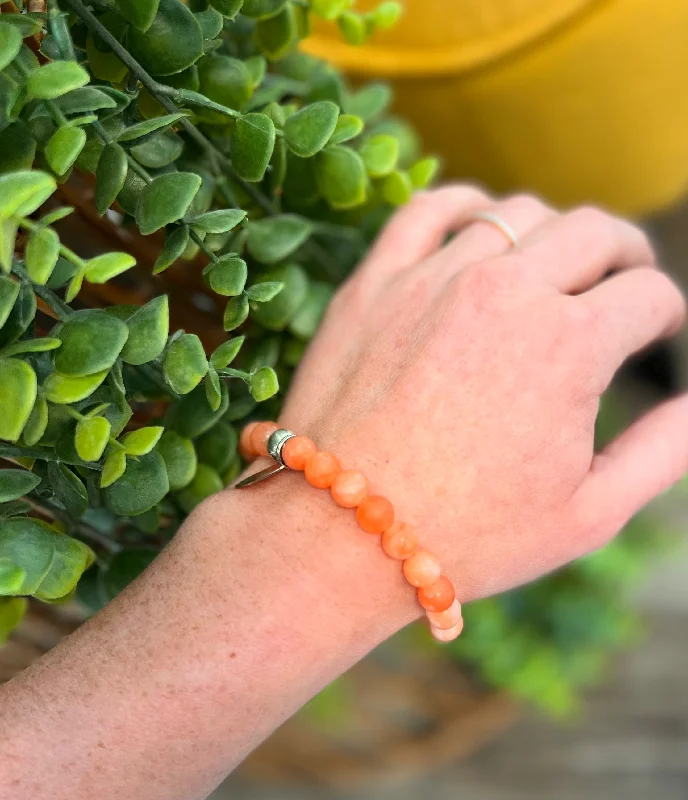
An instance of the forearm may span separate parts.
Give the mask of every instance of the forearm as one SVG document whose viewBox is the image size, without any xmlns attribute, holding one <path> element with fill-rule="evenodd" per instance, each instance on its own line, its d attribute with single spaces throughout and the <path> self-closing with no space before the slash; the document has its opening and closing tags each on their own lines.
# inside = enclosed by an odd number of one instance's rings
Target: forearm
<svg viewBox="0 0 688 800">
<path fill-rule="evenodd" d="M 0 784 L 13 786 L 15 800 L 50 795 L 53 800 L 90 798 L 96 781 L 102 800 L 201 798 L 261 740 L 326 684 L 417 614 L 412 595 L 391 563 L 386 564 L 373 537 L 363 537 L 347 514 L 334 507 L 326 493 L 303 487 L 297 476 L 283 475 L 263 487 L 221 494 L 197 511 L 152 568 L 81 629 L 33 667 L 8 684 L 0 694 Z"/>
</svg>

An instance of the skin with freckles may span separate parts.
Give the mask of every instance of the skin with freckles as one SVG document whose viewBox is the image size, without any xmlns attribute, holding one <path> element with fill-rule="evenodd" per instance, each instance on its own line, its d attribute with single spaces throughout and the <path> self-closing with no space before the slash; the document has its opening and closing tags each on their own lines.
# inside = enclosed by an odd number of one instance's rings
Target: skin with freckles
<svg viewBox="0 0 688 800">
<path fill-rule="evenodd" d="M 289 471 L 247 490 L 222 492 L 199 506 L 156 562 L 112 603 L 38 663 L 0 689 L 0 784 L 14 800 L 91 800 L 187 800 L 204 797 L 254 747 L 321 688 L 398 629 L 421 616 L 422 608 L 400 565 L 435 609 L 433 635 L 441 642 L 456 635 L 461 604 L 526 582 L 606 543 L 639 508 L 682 476 L 688 467 L 688 398 L 677 398 L 654 409 L 600 453 L 594 453 L 593 436 L 599 398 L 624 360 L 656 339 L 673 333 L 684 323 L 684 301 L 674 284 L 658 268 L 645 236 L 630 224 L 588 208 L 561 215 L 534 198 L 519 196 L 497 201 L 470 186 L 451 186 L 418 195 L 390 221 L 367 258 L 338 293 L 293 382 L 279 423 L 314 441 L 321 459 L 301 440 L 290 454 L 306 475 Z M 369 496 L 389 499 L 397 534 L 371 535 L 358 528 L 355 511 L 337 505 L 328 489 L 341 470 L 361 470 Z M 469 220 L 478 208 L 497 213 L 517 232 L 522 245 L 515 250 L 496 226 Z M 375 500 L 365 515 L 374 531 L 390 516 L 386 505 Z M 247 456 L 262 432 L 255 427 L 241 442 Z M 455 603 L 439 572 L 457 589 Z M 251 472 L 268 463 L 259 458 Z"/>
</svg>

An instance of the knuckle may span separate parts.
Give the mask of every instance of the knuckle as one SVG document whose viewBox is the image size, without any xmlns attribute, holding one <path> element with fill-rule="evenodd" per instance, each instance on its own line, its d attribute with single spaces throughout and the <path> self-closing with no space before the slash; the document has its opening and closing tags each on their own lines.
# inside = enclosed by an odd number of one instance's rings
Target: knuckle
<svg viewBox="0 0 688 800">
<path fill-rule="evenodd" d="M 597 206 L 591 205 L 585 205 L 575 209 L 569 214 L 570 218 L 582 228 L 596 230 L 603 228 L 608 228 L 613 224 L 614 218 Z"/>
<path fill-rule="evenodd" d="M 534 195 L 529 193 L 519 193 L 510 198 L 509 203 L 520 209 L 525 213 L 540 214 L 547 209 L 546 205 L 541 199 Z"/>
</svg>

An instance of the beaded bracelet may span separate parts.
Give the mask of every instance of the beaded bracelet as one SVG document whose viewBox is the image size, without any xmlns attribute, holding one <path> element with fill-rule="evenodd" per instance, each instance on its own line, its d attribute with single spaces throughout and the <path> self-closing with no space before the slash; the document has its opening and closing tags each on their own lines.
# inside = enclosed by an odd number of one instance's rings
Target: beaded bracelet
<svg viewBox="0 0 688 800">
<path fill-rule="evenodd" d="M 418 600 L 425 611 L 433 637 L 439 642 L 448 642 L 459 636 L 463 627 L 461 608 L 451 581 L 441 573 L 440 562 L 436 555 L 418 546 L 418 539 L 414 528 L 407 523 L 394 520 L 394 508 L 386 497 L 369 493 L 367 478 L 359 471 L 342 469 L 339 461 L 332 453 L 317 450 L 315 443 L 307 437 L 298 435 L 271 422 L 251 422 L 242 430 L 239 443 L 240 455 L 249 462 L 259 456 L 271 456 L 277 463 L 241 481 L 235 488 L 242 488 L 267 478 L 286 468 L 303 472 L 307 481 L 316 488 L 329 489 L 333 500 L 341 507 L 355 509 L 358 524 L 364 531 L 381 536 L 381 544 L 384 551 L 390 558 L 402 561 L 403 574 L 408 582 L 417 589 Z"/>
</svg>

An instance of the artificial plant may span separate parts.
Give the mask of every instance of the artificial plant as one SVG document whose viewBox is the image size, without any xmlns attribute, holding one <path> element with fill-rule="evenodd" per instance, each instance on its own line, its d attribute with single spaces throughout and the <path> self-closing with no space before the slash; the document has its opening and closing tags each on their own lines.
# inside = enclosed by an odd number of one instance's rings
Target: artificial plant
<svg viewBox="0 0 688 800">
<path fill-rule="evenodd" d="M 334 23 L 350 43 L 360 43 L 378 28 L 391 26 L 400 12 L 397 3 L 384 2 L 366 15 L 357 14 L 348 0 L 52 0 L 2 4 L 0 30 L 0 460 L 0 641 L 19 623 L 29 596 L 51 603 L 77 595 L 90 610 L 102 606 L 147 565 L 198 503 L 234 479 L 242 467 L 237 452 L 237 426 L 250 417 L 277 418 L 281 395 L 338 282 L 351 270 L 391 211 L 433 180 L 438 161 L 421 157 L 410 126 L 387 114 L 390 92 L 380 83 L 352 91 L 331 67 L 297 51 L 314 14 Z M 81 252 L 59 234 L 74 209 L 59 202 L 76 176 L 94 175 L 80 200 L 109 224 L 154 242 L 155 258 L 137 265 L 131 252 Z M 217 323 L 228 334 L 219 345 L 208 348 L 194 330 L 171 330 L 165 271 L 186 270 L 208 296 L 224 303 Z M 144 274 L 158 275 L 160 293 L 143 304 L 110 304 L 92 290 Z M 469 655 L 490 661 L 479 645 L 480 630 L 465 639 Z M 495 683 L 508 683 L 510 675 L 493 670 Z"/>
</svg>

